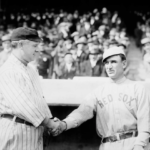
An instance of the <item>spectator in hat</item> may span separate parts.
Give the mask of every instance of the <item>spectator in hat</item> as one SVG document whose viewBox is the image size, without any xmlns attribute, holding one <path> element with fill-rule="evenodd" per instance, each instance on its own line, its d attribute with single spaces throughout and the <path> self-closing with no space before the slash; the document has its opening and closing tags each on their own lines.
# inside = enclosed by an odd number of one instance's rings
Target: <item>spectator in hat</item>
<svg viewBox="0 0 150 150">
<path fill-rule="evenodd" d="M 0 107 L 0 117 L 1 115 L 0 124 L 0 150 L 5 149 L 9 150 L 16 149 L 28 150 L 30 149 L 34 150 L 36 149 L 43 150 L 43 133 L 44 129 L 48 129 L 49 132 L 56 130 L 59 124 L 57 121 L 57 123 L 52 119 L 52 115 L 50 110 L 43 95 L 41 85 L 40 85 L 38 72 L 33 67 L 30 63 L 34 61 L 40 53 L 40 49 L 38 47 L 41 40 L 38 35 L 37 31 L 33 29 L 25 27 L 21 27 L 14 29 L 10 37 L 11 42 L 12 46 L 12 52 L 6 62 L 1 66 L 0 71 L 0 102 L 1 100 Z"/>
<path fill-rule="evenodd" d="M 12 50 L 11 45 L 10 35 L 8 34 L 6 35 L 4 35 L 1 40 L 2 40 L 2 47 L 3 49 L 0 53 L 0 65 L 1 67 L 8 58 Z"/>
<path fill-rule="evenodd" d="M 80 75 L 83 76 L 98 76 L 96 77 L 104 76 L 102 77 L 107 76 L 106 74 L 102 60 L 103 51 L 99 49 L 98 45 L 93 44 L 89 46 L 89 59 L 83 62 L 81 66 L 81 70 Z"/>
<path fill-rule="evenodd" d="M 72 55 L 72 53 L 68 52 L 64 55 L 64 60 L 60 65 L 55 67 L 54 70 L 54 72 L 55 76 L 54 74 L 53 78 L 58 79 L 73 79 L 74 76 L 76 76 L 76 68 L 77 70 L 76 66 L 77 67 Z"/>
<path fill-rule="evenodd" d="M 72 47 L 72 40 L 70 39 L 66 39 L 64 43 L 64 45 L 63 49 L 65 52 L 70 50 Z"/>
<path fill-rule="evenodd" d="M 87 40 L 85 36 L 80 37 L 78 40 L 77 40 L 75 44 L 77 48 L 77 57 L 82 61 L 84 61 L 85 57 L 84 58 L 85 53 L 84 55 L 84 49 L 87 43 Z"/>
<path fill-rule="evenodd" d="M 135 38 L 136 46 L 141 49 L 141 41 L 143 34 L 143 32 L 141 28 L 141 24 L 142 23 L 138 22 L 136 23 L 136 27 L 134 31 Z"/>
<path fill-rule="evenodd" d="M 42 43 L 41 49 L 42 49 L 41 53 L 40 54 L 37 58 L 36 60 L 37 64 L 37 67 L 39 74 L 41 77 L 47 79 L 45 78 L 50 78 L 52 77 L 53 63 L 53 58 L 51 54 L 52 53 L 47 52 L 50 50 L 47 50 L 46 45 L 46 43 Z"/>
<path fill-rule="evenodd" d="M 41 49 L 40 55 L 37 57 L 36 62 L 37 67 L 39 74 L 42 78 L 51 78 L 52 76 L 53 68 L 54 64 L 54 60 L 53 56 L 55 52 L 53 52 L 52 47 L 48 44 L 50 44 L 50 40 L 49 39 L 44 37 L 43 39 L 42 37 L 43 41 L 43 42 L 39 44 L 39 49 Z"/>
<path fill-rule="evenodd" d="M 113 39 L 109 41 L 109 48 L 115 46 L 117 46 L 119 44 L 118 41 L 117 41 L 114 39 Z"/>
<path fill-rule="evenodd" d="M 87 60 L 88 55 L 85 51 L 85 49 L 87 45 L 87 40 L 85 36 L 81 36 L 83 37 L 80 37 L 76 43 L 75 44 L 76 48 L 77 46 L 77 59 L 76 60 L 78 65 L 79 71 L 80 73 L 81 65 L 85 60 Z"/>
</svg>

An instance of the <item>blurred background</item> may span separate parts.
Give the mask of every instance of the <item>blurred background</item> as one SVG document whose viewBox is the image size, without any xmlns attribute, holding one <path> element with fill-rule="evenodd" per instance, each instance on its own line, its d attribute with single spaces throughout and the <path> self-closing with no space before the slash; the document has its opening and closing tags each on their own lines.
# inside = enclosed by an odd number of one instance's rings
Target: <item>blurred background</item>
<svg viewBox="0 0 150 150">
<path fill-rule="evenodd" d="M 66 80 L 72 80 L 76 77 L 107 77 L 102 61 L 103 52 L 108 48 L 114 46 L 119 46 L 123 48 L 127 56 L 127 67 L 124 73 L 128 78 L 137 81 L 149 81 L 150 77 L 150 9 L 144 0 L 138 5 L 137 1 L 133 6 L 129 1 L 114 2 L 116 1 L 80 0 L 55 0 L 51 1 L 45 0 L 0 0 L 0 67 L 7 59 L 11 52 L 11 45 L 8 39 L 14 29 L 21 26 L 34 28 L 38 31 L 39 35 L 43 40 L 41 47 L 43 51 L 35 63 L 42 79 L 56 80 L 61 79 Z M 52 137 L 48 138 L 46 134 L 45 137 L 44 148 L 55 150 L 59 149 L 64 150 L 97 150 L 101 139 L 97 136 L 95 128 L 95 117 L 93 119 L 85 123 L 78 128 L 68 131 L 57 137 Z M 50 106 L 53 115 L 61 119 L 65 118 L 76 106 Z"/>
<path fill-rule="evenodd" d="M 141 43 L 142 39 L 149 37 L 150 31 L 150 19 L 149 21 L 150 14 L 148 5 L 141 5 L 146 3 L 144 2 L 140 5 L 129 5 L 129 1 L 123 2 L 110 1 L 84 0 L 78 0 L 74 1 L 66 0 L 59 0 L 51 1 L 45 0 L 41 1 L 31 0 L 0 0 L 0 48 L 1 52 L 0 57 L 4 57 L 7 58 L 7 53 L 11 53 L 2 50 L 4 49 L 3 44 L 6 45 L 3 40 L 9 36 L 14 28 L 21 26 L 28 26 L 37 30 L 41 38 L 43 38 L 44 43 L 42 47 L 44 51 L 37 61 L 38 70 L 42 78 L 55 79 L 72 79 L 76 76 L 107 76 L 104 69 L 101 61 L 101 57 L 105 49 L 115 45 L 123 47 L 127 55 L 128 61 L 128 66 L 125 73 L 128 78 L 135 80 L 142 80 L 149 79 L 149 53 L 145 49 L 145 45 L 149 42 Z M 0 66 L 5 60 L 3 58 Z M 116 5 L 112 3 L 118 3 Z"/>
</svg>

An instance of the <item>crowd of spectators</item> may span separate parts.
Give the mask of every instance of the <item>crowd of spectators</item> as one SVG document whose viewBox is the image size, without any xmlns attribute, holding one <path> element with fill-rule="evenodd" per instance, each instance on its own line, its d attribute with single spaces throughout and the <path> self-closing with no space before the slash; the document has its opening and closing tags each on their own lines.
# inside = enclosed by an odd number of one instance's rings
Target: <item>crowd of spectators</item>
<svg viewBox="0 0 150 150">
<path fill-rule="evenodd" d="M 118 11 L 110 12 L 105 6 L 101 10 L 95 9 L 90 12 L 81 13 L 77 10 L 71 13 L 63 10 L 55 11 L 54 9 L 46 10 L 42 12 L 35 12 L 23 11 L 7 14 L 8 15 L 3 14 L 0 26 L 0 35 L 1 43 L 4 43 L 3 37 L 9 36 L 14 28 L 23 26 L 26 27 L 30 27 L 36 29 L 43 40 L 43 43 L 41 47 L 43 51 L 39 57 L 36 62 L 39 73 L 43 78 L 56 79 L 72 79 L 76 76 L 101 76 L 106 77 L 105 69 L 104 69 L 102 61 L 102 55 L 104 51 L 108 48 L 112 46 L 121 46 L 128 54 L 128 47 L 130 43 L 130 40 L 126 30 L 126 27 L 122 19 L 119 15 Z M 1 49 L 1 54 L 3 51 L 3 46 Z"/>
</svg>

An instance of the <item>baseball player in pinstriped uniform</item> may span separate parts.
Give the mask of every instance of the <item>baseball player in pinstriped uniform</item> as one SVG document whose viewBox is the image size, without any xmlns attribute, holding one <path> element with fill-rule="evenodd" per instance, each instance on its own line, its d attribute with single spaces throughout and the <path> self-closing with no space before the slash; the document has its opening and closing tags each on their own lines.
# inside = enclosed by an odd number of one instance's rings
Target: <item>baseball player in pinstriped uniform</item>
<svg viewBox="0 0 150 150">
<path fill-rule="evenodd" d="M 149 139 L 150 133 L 150 113 L 149 102 L 150 98 L 147 90 L 142 82 L 136 81 L 132 81 L 128 79 L 124 76 L 124 70 L 126 66 L 126 57 L 124 51 L 119 47 L 112 47 L 105 51 L 103 55 L 103 60 L 107 73 L 109 77 L 109 81 L 101 85 L 95 90 L 91 93 L 85 98 L 85 102 L 83 103 L 66 118 L 60 123 L 61 131 L 56 130 L 54 134 L 55 136 L 66 130 L 77 127 L 87 120 L 92 118 L 95 113 L 96 117 L 96 129 L 98 134 L 102 139 L 99 150 L 143 150 L 148 148 Z"/>
<path fill-rule="evenodd" d="M 12 48 L 12 53 L 8 59 L 3 65 L 0 69 L 0 116 L 1 114 L 0 123 L 0 150 L 43 150 L 43 132 L 45 126 L 47 128 L 51 131 L 55 131 L 55 129 L 58 129 L 58 122 L 54 122 L 54 120 L 50 119 L 52 115 L 46 102 L 43 95 L 38 76 L 38 74 L 33 67 L 29 62 L 33 61 L 39 53 L 40 48 L 39 50 L 38 46 L 41 41 L 36 30 L 28 28 L 21 27 L 14 30 L 11 36 Z"/>
</svg>

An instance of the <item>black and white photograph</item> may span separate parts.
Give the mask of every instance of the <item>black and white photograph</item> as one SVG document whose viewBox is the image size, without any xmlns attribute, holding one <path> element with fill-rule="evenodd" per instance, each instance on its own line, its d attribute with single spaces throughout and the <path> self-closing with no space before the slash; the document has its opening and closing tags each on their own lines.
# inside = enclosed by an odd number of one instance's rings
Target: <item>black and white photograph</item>
<svg viewBox="0 0 150 150">
<path fill-rule="evenodd" d="M 130 1 L 104 0 L 4 0 L 0 0 L 0 150 L 150 150 L 150 8 L 147 0 L 133 2 Z"/>
</svg>

